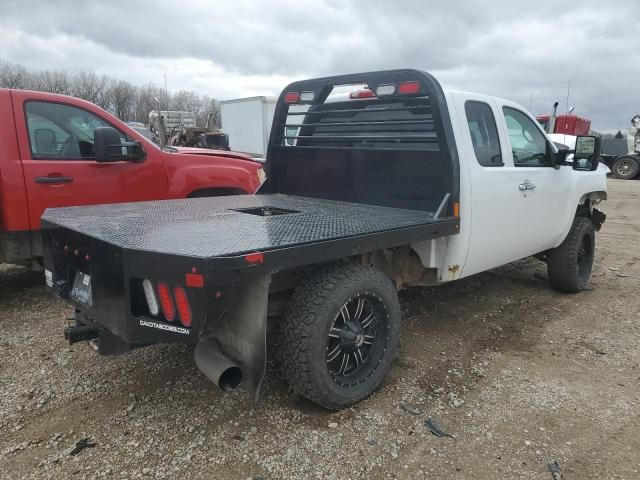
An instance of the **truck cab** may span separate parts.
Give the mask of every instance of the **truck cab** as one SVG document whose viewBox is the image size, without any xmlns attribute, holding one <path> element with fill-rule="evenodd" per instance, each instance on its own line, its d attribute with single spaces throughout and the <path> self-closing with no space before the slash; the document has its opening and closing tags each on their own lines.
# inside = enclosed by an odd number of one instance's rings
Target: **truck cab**
<svg viewBox="0 0 640 480">
<path fill-rule="evenodd" d="M 450 239 L 451 264 L 462 266 L 456 273 L 466 276 L 521 258 L 537 254 L 558 246 L 566 237 L 578 209 L 586 204 L 588 208 L 606 198 L 606 166 L 598 164 L 584 170 L 578 170 L 559 165 L 557 161 L 558 148 L 547 136 L 539 123 L 524 107 L 506 99 L 468 92 L 445 91 L 451 112 L 455 117 L 454 128 L 461 157 L 461 206 L 468 221 L 462 222 L 460 236 Z"/>
<path fill-rule="evenodd" d="M 40 218 L 46 208 L 78 205 L 111 203 L 247 193 L 253 193 L 260 184 L 260 165 L 245 155 L 219 151 L 193 152 L 160 148 L 143 135 L 93 104 L 76 98 L 39 92 L 2 89 L 0 93 L 0 119 L 3 126 L 0 137 L 0 262 L 30 264 L 42 255 Z M 115 129 L 120 142 L 138 144 L 141 155 L 137 160 L 116 155 L 108 161 L 96 161 L 94 138 L 97 129 Z"/>
</svg>

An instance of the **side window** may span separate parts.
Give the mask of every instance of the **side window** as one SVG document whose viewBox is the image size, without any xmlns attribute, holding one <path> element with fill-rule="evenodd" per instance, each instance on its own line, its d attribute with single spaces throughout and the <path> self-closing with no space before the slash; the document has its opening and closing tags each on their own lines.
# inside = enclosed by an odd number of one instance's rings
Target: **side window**
<svg viewBox="0 0 640 480">
<path fill-rule="evenodd" d="M 480 165 L 487 167 L 503 166 L 498 131 L 493 113 L 489 105 L 485 103 L 477 101 L 467 101 L 465 104 L 465 110 L 469 129 L 476 158 Z"/>
<path fill-rule="evenodd" d="M 91 159 L 95 157 L 93 146 L 94 130 L 99 127 L 111 126 L 100 118 L 85 110 L 69 105 L 57 103 L 34 101 L 30 101 L 25 104 L 25 110 L 31 150 L 32 159 Z"/>
<path fill-rule="evenodd" d="M 551 157 L 548 143 L 545 137 L 534 122 L 525 114 L 513 108 L 504 107 L 503 110 L 508 130 L 513 156 L 514 166 L 519 167 L 527 167 L 552 166 Z"/>
</svg>

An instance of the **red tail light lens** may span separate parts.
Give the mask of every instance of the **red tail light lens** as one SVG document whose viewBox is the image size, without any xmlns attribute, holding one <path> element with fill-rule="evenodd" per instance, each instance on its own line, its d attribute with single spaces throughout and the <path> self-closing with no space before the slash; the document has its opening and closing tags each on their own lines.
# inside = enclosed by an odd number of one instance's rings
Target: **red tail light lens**
<svg viewBox="0 0 640 480">
<path fill-rule="evenodd" d="M 180 286 L 176 286 L 174 289 L 174 296 L 181 323 L 186 327 L 191 326 L 192 320 L 192 315 L 187 294 L 184 288 Z"/>
<path fill-rule="evenodd" d="M 419 82 L 414 81 L 410 81 L 408 82 L 404 82 L 400 84 L 398 90 L 400 94 L 414 94 L 418 93 L 420 89 L 420 85 Z"/>
<path fill-rule="evenodd" d="M 297 92 L 288 92 L 285 94 L 284 101 L 287 103 L 294 103 L 298 102 L 300 98 L 300 94 Z"/>
<path fill-rule="evenodd" d="M 157 291 L 160 302 L 164 316 L 169 321 L 174 321 L 176 317 L 176 311 L 171 294 L 170 290 L 167 284 L 159 283 L 157 286 Z"/>
</svg>

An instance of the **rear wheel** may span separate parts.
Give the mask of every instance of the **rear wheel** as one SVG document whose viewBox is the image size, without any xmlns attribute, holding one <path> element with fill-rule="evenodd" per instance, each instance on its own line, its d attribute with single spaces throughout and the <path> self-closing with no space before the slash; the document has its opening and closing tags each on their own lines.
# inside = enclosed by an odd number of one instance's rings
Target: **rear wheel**
<svg viewBox="0 0 640 480">
<path fill-rule="evenodd" d="M 326 408 L 335 410 L 347 407 L 365 398 L 381 385 L 395 355 L 399 335 L 400 309 L 396 290 L 390 279 L 380 272 L 368 266 L 340 264 L 332 266 L 317 273 L 297 288 L 290 301 L 284 321 L 279 325 L 282 347 L 282 368 L 286 379 L 297 393 Z"/>
<path fill-rule="evenodd" d="M 575 218 L 571 229 L 567 237 L 560 246 L 550 251 L 547 258 L 548 274 L 549 280 L 552 287 L 561 291 L 576 293 L 586 288 L 592 268 L 595 249 L 595 232 L 593 223 L 589 218 L 579 216 Z"/>
<path fill-rule="evenodd" d="M 615 177 L 621 179 L 633 179 L 638 175 L 639 167 L 638 159 L 630 156 L 625 156 L 617 159 L 614 163 L 612 167 L 612 172 Z"/>
</svg>

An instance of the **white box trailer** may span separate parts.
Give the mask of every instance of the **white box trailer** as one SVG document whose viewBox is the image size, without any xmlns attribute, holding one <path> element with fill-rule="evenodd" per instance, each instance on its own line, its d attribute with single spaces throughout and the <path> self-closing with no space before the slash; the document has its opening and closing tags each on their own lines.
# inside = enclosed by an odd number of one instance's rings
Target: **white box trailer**
<svg viewBox="0 0 640 480">
<path fill-rule="evenodd" d="M 245 153 L 258 158 L 265 158 L 276 104 L 277 98 L 269 96 L 258 96 L 253 97 L 221 101 L 221 122 L 223 131 L 229 136 L 229 146 L 232 151 Z"/>
</svg>

